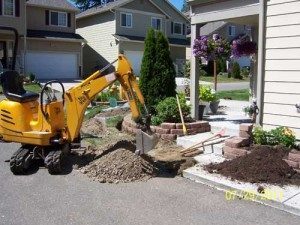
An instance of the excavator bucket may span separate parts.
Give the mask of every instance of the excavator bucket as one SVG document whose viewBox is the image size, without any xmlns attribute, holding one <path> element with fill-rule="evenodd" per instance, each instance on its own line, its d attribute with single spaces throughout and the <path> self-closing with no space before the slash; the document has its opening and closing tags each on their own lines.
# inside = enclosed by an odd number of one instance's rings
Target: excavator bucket
<svg viewBox="0 0 300 225">
<path fill-rule="evenodd" d="M 153 149 L 154 149 L 158 142 L 158 138 L 155 134 L 149 135 L 148 133 L 144 132 L 141 130 L 139 130 L 136 136 L 136 149 L 135 154 L 137 155 L 141 155 L 145 154 Z"/>
</svg>

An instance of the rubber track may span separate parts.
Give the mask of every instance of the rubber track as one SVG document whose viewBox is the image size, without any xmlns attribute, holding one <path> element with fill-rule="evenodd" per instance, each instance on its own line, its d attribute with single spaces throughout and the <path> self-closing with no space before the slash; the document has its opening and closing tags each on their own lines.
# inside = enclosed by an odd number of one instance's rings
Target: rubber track
<svg viewBox="0 0 300 225">
<path fill-rule="evenodd" d="M 55 175 L 53 174 L 58 174 L 62 172 L 61 165 L 61 160 L 62 152 L 60 151 L 51 151 L 47 156 L 45 159 L 45 165 L 48 169 L 48 171 L 49 173 Z"/>
<path fill-rule="evenodd" d="M 16 151 L 11 158 L 10 163 L 10 168 L 13 174 L 18 175 L 24 175 L 26 172 L 26 168 L 24 168 L 25 158 L 29 153 L 29 149 L 23 148 L 22 147 Z"/>
</svg>

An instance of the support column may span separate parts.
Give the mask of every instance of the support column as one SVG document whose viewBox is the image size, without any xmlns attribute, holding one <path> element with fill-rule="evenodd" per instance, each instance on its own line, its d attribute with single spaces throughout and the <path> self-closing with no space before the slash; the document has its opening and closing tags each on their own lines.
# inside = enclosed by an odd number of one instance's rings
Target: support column
<svg viewBox="0 0 300 225">
<path fill-rule="evenodd" d="M 249 100 L 257 99 L 257 93 L 258 89 L 257 89 L 258 71 L 258 54 L 254 54 L 256 55 L 251 59 L 250 72 L 250 86 L 251 96 L 253 98 Z M 251 31 L 252 41 L 258 43 L 258 27 L 251 27 Z"/>
<path fill-rule="evenodd" d="M 199 65 L 196 58 L 194 56 L 193 52 L 193 48 L 194 40 L 199 36 L 200 32 L 199 28 L 201 27 L 197 24 L 193 24 L 192 26 L 191 24 L 191 67 L 190 72 L 191 70 L 190 79 L 190 93 L 191 111 L 191 115 L 194 119 L 198 120 L 199 118 L 199 75 Z"/>
<path fill-rule="evenodd" d="M 261 126 L 263 122 L 263 116 L 264 96 L 264 85 L 265 65 L 265 38 L 266 20 L 265 16 L 266 12 L 266 1 L 262 0 L 260 0 L 260 11 L 259 15 L 258 42 L 258 63 L 257 84 L 257 104 L 259 108 L 259 114 L 257 120 L 257 121 Z"/>
</svg>

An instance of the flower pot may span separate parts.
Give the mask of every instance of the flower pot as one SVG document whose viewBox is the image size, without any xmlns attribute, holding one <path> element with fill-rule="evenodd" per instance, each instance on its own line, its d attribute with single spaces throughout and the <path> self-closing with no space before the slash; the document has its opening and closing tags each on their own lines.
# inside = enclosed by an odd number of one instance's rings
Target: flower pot
<svg viewBox="0 0 300 225">
<path fill-rule="evenodd" d="M 198 114 L 199 120 L 203 120 L 204 110 L 205 112 L 206 105 L 199 105 L 199 109 Z"/>
<path fill-rule="evenodd" d="M 217 113 L 220 101 L 219 99 L 218 101 L 210 102 L 210 109 L 213 114 L 216 114 Z"/>
<path fill-rule="evenodd" d="M 200 105 L 204 105 L 205 106 L 204 111 L 204 115 L 207 115 L 209 113 L 210 107 L 209 108 L 210 104 L 209 102 L 200 102 Z"/>
</svg>

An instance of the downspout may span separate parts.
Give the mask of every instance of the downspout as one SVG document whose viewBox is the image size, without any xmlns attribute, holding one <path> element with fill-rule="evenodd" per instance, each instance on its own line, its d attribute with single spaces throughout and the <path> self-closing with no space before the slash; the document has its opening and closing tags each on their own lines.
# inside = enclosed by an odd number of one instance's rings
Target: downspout
<svg viewBox="0 0 300 225">
<path fill-rule="evenodd" d="M 257 104 L 259 108 L 259 113 L 257 122 L 261 125 L 263 124 L 263 117 L 264 97 L 264 90 L 265 82 L 264 84 L 265 78 L 264 80 L 265 74 L 265 49 L 266 37 L 265 39 L 266 31 L 266 1 L 264 0 L 260 0 L 259 3 L 260 3 L 259 22 L 259 38 L 258 43 L 259 41 L 258 52 L 258 75 L 257 80 L 258 78 L 257 85 Z"/>
</svg>

